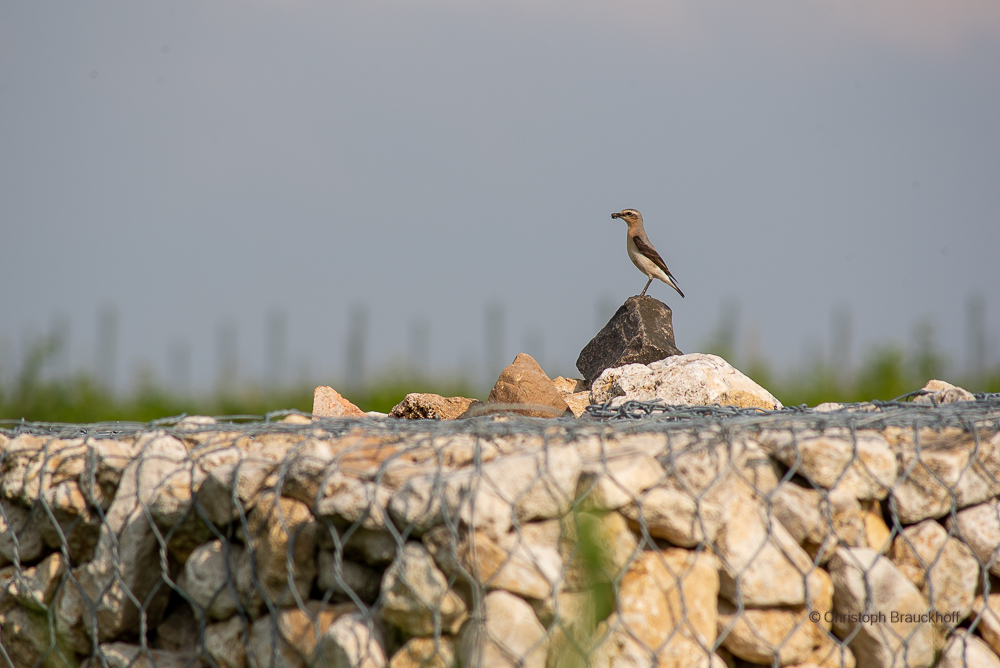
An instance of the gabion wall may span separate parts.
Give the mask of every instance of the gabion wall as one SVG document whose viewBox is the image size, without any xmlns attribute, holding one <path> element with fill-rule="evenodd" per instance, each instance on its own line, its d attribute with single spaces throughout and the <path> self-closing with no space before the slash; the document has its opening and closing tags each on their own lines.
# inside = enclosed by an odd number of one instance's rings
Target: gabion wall
<svg viewBox="0 0 1000 668">
<path fill-rule="evenodd" d="M 0 432 L 0 666 L 211 668 L 525 666 L 529 667 L 920 666 L 1000 667 L 1000 399 L 988 397 L 949 405 L 864 404 L 827 412 L 788 410 L 768 414 L 706 408 L 674 409 L 640 420 L 618 419 L 650 410 L 594 411 L 590 421 L 497 417 L 445 422 L 366 419 L 228 423 L 197 417 L 151 425 L 10 425 Z"/>
</svg>

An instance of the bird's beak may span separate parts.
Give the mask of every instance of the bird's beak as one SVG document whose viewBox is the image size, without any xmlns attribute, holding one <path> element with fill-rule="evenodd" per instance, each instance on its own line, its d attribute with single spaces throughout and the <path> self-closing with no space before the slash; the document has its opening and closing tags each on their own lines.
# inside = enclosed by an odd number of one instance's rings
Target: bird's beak
<svg viewBox="0 0 1000 668">
<path fill-rule="evenodd" d="M 619 212 L 615 212 L 617 213 L 612 213 L 611 216 L 612 219 L 617 219 L 621 217 L 621 213 Z"/>
</svg>

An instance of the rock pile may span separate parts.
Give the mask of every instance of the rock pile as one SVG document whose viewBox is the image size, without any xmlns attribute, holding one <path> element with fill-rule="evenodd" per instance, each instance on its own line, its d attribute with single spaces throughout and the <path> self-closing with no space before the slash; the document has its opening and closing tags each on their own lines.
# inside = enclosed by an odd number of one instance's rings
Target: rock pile
<svg viewBox="0 0 1000 668">
<path fill-rule="evenodd" d="M 691 426 L 666 422 L 651 430 L 600 424 L 517 422 L 451 424 L 447 429 L 393 421 L 233 426 L 191 417 L 168 429 L 68 438 L 23 433 L 0 436 L 0 645 L 13 666 L 224 666 L 228 668 L 334 666 L 407 668 L 411 666 L 670 666 L 919 667 L 1000 665 L 1000 599 L 995 592 L 1000 530 L 1000 407 L 988 418 L 943 428 L 878 424 L 862 413 L 851 428 L 771 421 Z M 578 386 L 557 378 L 565 395 Z"/>
</svg>

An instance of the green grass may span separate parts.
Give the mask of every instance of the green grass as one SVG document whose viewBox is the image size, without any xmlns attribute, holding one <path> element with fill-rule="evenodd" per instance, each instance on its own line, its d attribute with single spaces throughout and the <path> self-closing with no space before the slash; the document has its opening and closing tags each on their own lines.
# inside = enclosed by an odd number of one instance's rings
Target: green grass
<svg viewBox="0 0 1000 668">
<path fill-rule="evenodd" d="M 0 419 L 81 423 L 104 421 L 147 421 L 183 414 L 232 415 L 261 415 L 284 408 L 311 412 L 313 387 L 297 387 L 270 393 L 250 384 L 205 395 L 181 396 L 171 393 L 149 376 L 129 396 L 114 396 L 88 375 L 52 379 L 44 372 L 58 351 L 57 342 L 47 339 L 36 343 L 22 361 L 14 382 L 0 389 Z M 911 351 L 895 345 L 882 345 L 869 350 L 856 374 L 849 378 L 818 357 L 805 367 L 783 375 L 774 373 L 768 363 L 758 357 L 741 364 L 730 351 L 709 345 L 706 351 L 722 355 L 787 405 L 816 405 L 825 401 L 848 402 L 892 399 L 922 387 L 930 378 L 939 378 L 977 392 L 1000 392 L 1000 368 L 989 369 L 973 379 L 947 374 L 944 358 L 928 341 Z M 361 391 L 342 387 L 336 388 L 363 410 L 387 412 L 409 392 L 431 392 L 448 396 L 484 397 L 467 382 L 450 379 L 419 379 L 405 373 L 388 372 Z"/>
</svg>

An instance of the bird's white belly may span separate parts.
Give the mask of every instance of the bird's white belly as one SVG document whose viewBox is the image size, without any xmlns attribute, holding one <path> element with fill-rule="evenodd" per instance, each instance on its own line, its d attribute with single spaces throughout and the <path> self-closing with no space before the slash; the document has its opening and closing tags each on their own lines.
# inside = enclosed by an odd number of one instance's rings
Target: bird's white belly
<svg viewBox="0 0 1000 668">
<path fill-rule="evenodd" d="M 656 264 L 639 252 L 633 241 L 631 235 L 627 239 L 627 252 L 634 265 L 643 273 L 651 278 L 656 278 L 664 282 L 669 283 L 667 276 Z"/>
</svg>

